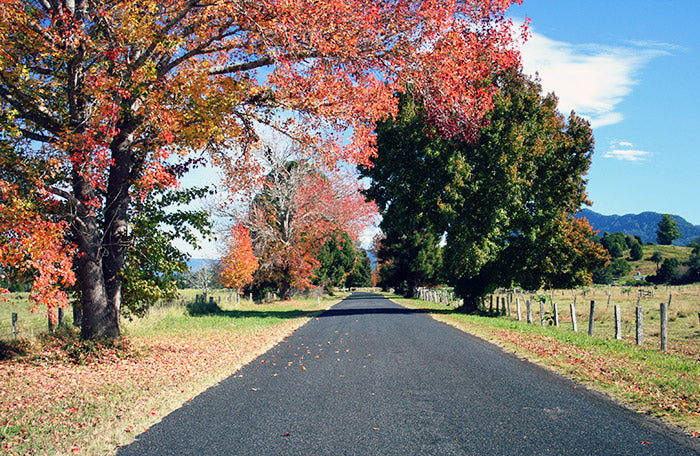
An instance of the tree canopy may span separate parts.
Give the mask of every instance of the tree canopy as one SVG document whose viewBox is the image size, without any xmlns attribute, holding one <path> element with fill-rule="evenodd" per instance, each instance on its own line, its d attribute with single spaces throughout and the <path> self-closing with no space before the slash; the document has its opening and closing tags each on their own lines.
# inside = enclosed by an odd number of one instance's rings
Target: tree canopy
<svg viewBox="0 0 700 456">
<path fill-rule="evenodd" d="M 306 289 L 314 286 L 314 279 L 318 279 L 317 270 L 330 275 L 319 277 L 330 284 L 342 284 L 354 261 L 352 244 L 345 250 L 345 243 L 357 238 L 364 228 L 373 222 L 377 214 L 375 204 L 366 202 L 359 192 L 358 181 L 352 176 L 348 177 L 341 174 L 325 174 L 308 163 L 301 161 L 271 161 L 271 169 L 259 193 L 254 196 L 243 222 L 250 231 L 253 249 L 260 267 L 255 274 L 255 283 L 272 285 L 282 298 L 288 297 L 293 288 Z M 334 267 L 330 264 L 337 260 L 340 264 Z"/>
<path fill-rule="evenodd" d="M 402 97 L 400 114 L 395 121 L 386 121 L 378 125 L 378 155 L 373 160 L 374 167 L 361 167 L 362 173 L 373 181 L 366 195 L 376 200 L 383 215 L 382 230 L 390 231 L 407 225 L 406 233 L 428 231 L 436 240 L 445 235 L 443 258 L 444 268 L 456 290 L 465 300 L 466 310 L 474 309 L 478 297 L 497 287 L 517 285 L 534 290 L 542 286 L 567 286 L 590 282 L 591 270 L 607 261 L 602 247 L 593 241 L 591 228 L 586 221 L 571 217 L 586 201 L 584 176 L 589 167 L 593 144 L 591 129 L 585 121 L 572 113 L 567 122 L 556 110 L 557 99 L 552 95 L 542 96 L 539 84 L 514 71 L 498 74 L 495 79 L 499 92 L 495 97 L 494 109 L 487 114 L 487 122 L 474 142 L 441 139 L 425 121 L 425 113 L 421 104 L 408 96 Z"/>
<path fill-rule="evenodd" d="M 671 245 L 674 240 L 681 237 L 678 227 L 677 223 L 671 214 L 663 214 L 660 222 L 659 222 L 656 234 L 657 234 L 657 242 L 661 245 Z"/>
<path fill-rule="evenodd" d="M 493 91 L 486 78 L 496 69 L 517 63 L 510 24 L 503 15 L 511 0 L 406 1 L 332 0 L 199 2 L 191 0 L 134 0 L 93 2 L 85 0 L 7 0 L 0 5 L 0 131 L 2 175 L 1 231 L 9 246 L 0 251 L 0 265 L 36 269 L 33 300 L 48 307 L 65 305 L 68 299 L 59 289 L 74 282 L 69 265 L 74 258 L 83 312 L 82 337 L 118 338 L 123 289 L 122 272 L 128 255 L 131 205 L 154 190 L 177 185 L 178 170 L 203 154 L 225 171 L 227 185 L 238 188 L 259 177 L 260 165 L 249 151 L 258 139 L 257 128 L 264 124 L 308 145 L 317 161 L 330 165 L 341 159 L 362 163 L 374 152 L 374 122 L 396 112 L 395 93 L 411 82 L 424 101 L 426 112 L 438 131 L 447 136 L 474 134 L 490 105 Z M 18 256 L 10 245 L 40 242 L 44 246 Z M 337 133 L 352 129 L 352 140 L 345 144 Z M 12 224 L 20 215 L 33 223 Z"/>
</svg>

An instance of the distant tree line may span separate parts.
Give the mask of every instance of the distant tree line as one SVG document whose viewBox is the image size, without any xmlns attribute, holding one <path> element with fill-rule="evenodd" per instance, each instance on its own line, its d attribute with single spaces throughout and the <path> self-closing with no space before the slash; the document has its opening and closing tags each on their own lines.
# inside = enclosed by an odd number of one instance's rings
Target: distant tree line
<svg viewBox="0 0 700 456">
<path fill-rule="evenodd" d="M 610 264 L 593 271 L 593 282 L 600 284 L 610 284 L 630 273 L 632 269 L 630 262 L 642 260 L 644 255 L 642 241 L 639 236 L 633 236 L 619 232 L 611 233 L 605 232 L 598 240 L 611 258 Z M 659 284 L 677 284 L 692 283 L 700 281 L 700 237 L 689 245 L 692 249 L 689 260 L 685 262 L 673 257 L 664 258 L 663 254 L 659 251 L 654 251 L 647 259 L 656 264 L 656 273 L 635 281 L 636 285 Z M 659 245 L 671 245 L 674 240 L 681 237 L 677 224 L 673 216 L 664 213 L 657 227 L 657 240 Z M 647 245 L 654 245 L 650 241 Z"/>
</svg>

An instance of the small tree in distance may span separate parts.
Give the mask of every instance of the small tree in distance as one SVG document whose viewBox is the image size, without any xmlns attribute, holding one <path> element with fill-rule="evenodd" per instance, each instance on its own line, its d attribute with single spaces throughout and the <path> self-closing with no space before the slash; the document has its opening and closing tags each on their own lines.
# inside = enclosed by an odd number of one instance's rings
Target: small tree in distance
<svg viewBox="0 0 700 456">
<path fill-rule="evenodd" d="M 655 251 L 650 258 L 650 260 L 656 264 L 656 272 L 658 273 L 660 264 L 663 260 L 663 256 L 662 255 L 659 251 Z"/>
<path fill-rule="evenodd" d="M 633 261 L 637 261 L 642 259 L 643 257 L 643 250 L 641 245 L 638 242 L 633 244 L 632 245 L 630 252 L 630 257 Z"/>
<path fill-rule="evenodd" d="M 682 237 L 678 229 L 677 223 L 671 214 L 663 214 L 661 220 L 658 225 L 657 233 L 657 240 L 658 244 L 663 245 L 671 245 L 674 240 Z"/>
<path fill-rule="evenodd" d="M 221 260 L 220 280 L 223 286 L 239 290 L 249 283 L 253 281 L 253 273 L 258 269 L 258 262 L 254 254 L 249 230 L 240 223 L 231 228 L 231 237 L 227 244 L 227 249 Z"/>
</svg>

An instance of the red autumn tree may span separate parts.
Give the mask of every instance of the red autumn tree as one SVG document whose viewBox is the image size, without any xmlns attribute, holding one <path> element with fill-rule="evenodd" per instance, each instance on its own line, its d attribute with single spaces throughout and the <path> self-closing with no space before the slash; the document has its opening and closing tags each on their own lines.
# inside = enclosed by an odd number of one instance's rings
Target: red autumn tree
<svg viewBox="0 0 700 456">
<path fill-rule="evenodd" d="M 129 216 L 134 198 L 143 198 L 154 189 L 177 185 L 171 163 L 204 153 L 225 170 L 228 185 L 241 186 L 261 169 L 249 152 L 257 140 L 255 129 L 265 123 L 305 144 L 314 144 L 320 160 L 330 164 L 340 159 L 363 163 L 374 150 L 374 122 L 396 111 L 394 93 L 409 85 L 425 100 L 426 111 L 441 133 L 470 135 L 491 103 L 492 89 L 483 82 L 498 67 L 512 65 L 517 59 L 504 11 L 513 0 L 416 0 L 377 2 L 373 0 L 240 0 L 205 2 L 190 0 L 102 0 L 1 0 L 0 5 L 0 138 L 10 145 L 2 180 L 10 174 L 45 200 L 57 202 L 53 216 L 65 238 L 74 244 L 82 312 L 82 338 L 117 338 L 120 334 L 119 316 L 122 297 L 122 272 L 129 250 Z M 41 172 L 21 174 L 11 161 L 25 157 L 36 163 Z M 351 143 L 343 146 L 333 133 L 352 129 Z M 277 115 L 293 111 L 298 116 Z"/>
<path fill-rule="evenodd" d="M 23 199 L 16 186 L 0 181 L 0 267 L 7 272 L 12 271 L 15 277 L 34 277 L 30 298 L 35 307 L 45 305 L 50 314 L 54 318 L 53 308 L 66 306 L 69 298 L 63 288 L 71 286 L 76 282 L 72 268 L 72 247 L 62 236 L 67 224 L 63 221 L 52 221 L 40 212 L 41 202 Z M 0 288 L 0 293 L 8 291 Z"/>
<path fill-rule="evenodd" d="M 326 240 L 340 232 L 346 233 L 356 240 L 362 230 L 373 222 L 377 214 L 376 204 L 365 201 L 359 190 L 357 179 L 351 176 L 327 176 L 305 162 L 292 161 L 273 163 L 272 169 L 266 178 L 262 190 L 251 203 L 246 223 L 250 227 L 254 250 L 261 266 L 256 276 L 256 282 L 275 284 L 281 297 L 286 298 L 292 288 L 306 289 L 312 287 L 313 272 L 321 265 L 317 258 L 320 248 Z"/>
<path fill-rule="evenodd" d="M 222 285 L 229 288 L 240 289 L 242 288 L 253 280 L 253 273 L 258 269 L 258 263 L 256 258 L 255 258 L 249 230 L 240 223 L 231 228 L 231 235 L 226 247 L 226 251 L 221 260 L 220 265 L 220 276 Z"/>
</svg>

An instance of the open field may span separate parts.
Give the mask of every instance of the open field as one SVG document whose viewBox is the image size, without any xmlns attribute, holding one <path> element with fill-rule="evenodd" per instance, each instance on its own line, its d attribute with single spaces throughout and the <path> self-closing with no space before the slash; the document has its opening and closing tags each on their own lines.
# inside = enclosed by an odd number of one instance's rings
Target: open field
<svg viewBox="0 0 700 456">
<path fill-rule="evenodd" d="M 35 330 L 29 315 L 22 334 L 33 336 L 17 342 L 3 341 L 4 354 L 8 346 L 25 354 L 0 361 L 0 454 L 34 454 L 56 455 L 69 454 L 109 454 L 161 419 L 165 415 L 269 349 L 319 312 L 340 300 L 343 296 L 306 299 L 258 305 L 243 299 L 239 304 L 222 298 L 221 309 L 213 313 L 191 316 L 181 304 L 153 308 L 146 318 L 123 322 L 125 340 L 116 346 L 103 346 L 98 350 L 93 343 L 80 341 L 70 326 L 49 336 L 39 334 L 45 326 L 44 318 L 37 318 Z M 194 291 L 183 294 L 188 298 Z"/>
<path fill-rule="evenodd" d="M 603 339 L 615 339 L 615 329 L 614 306 L 619 305 L 621 310 L 622 336 L 625 341 L 635 344 L 636 330 L 636 310 L 637 304 L 643 308 L 644 347 L 660 348 L 660 302 L 670 303 L 668 311 L 668 350 L 700 358 L 700 284 L 680 286 L 630 287 L 603 286 L 572 290 L 556 290 L 542 291 L 538 294 L 521 296 L 521 310 L 524 320 L 526 311 L 525 300 L 531 299 L 533 319 L 538 325 L 541 321 L 539 301 L 545 297 L 545 312 L 548 324 L 552 323 L 553 302 L 557 304 L 560 324 L 560 328 L 569 330 L 573 327 L 569 305 L 575 301 L 578 331 L 586 333 L 588 329 L 591 301 L 595 301 L 594 318 L 594 336 Z M 515 297 L 511 309 L 512 315 L 516 316 Z M 501 294 L 502 299 L 507 295 Z M 645 296 L 640 296 L 641 291 Z"/>
<path fill-rule="evenodd" d="M 540 325 L 539 304 L 533 305 L 533 324 L 505 316 L 493 317 L 459 314 L 450 307 L 421 300 L 390 296 L 395 302 L 408 307 L 428 310 L 437 319 L 493 342 L 518 355 L 551 368 L 594 389 L 610 395 L 634 410 L 652 414 L 673 425 L 679 426 L 695 437 L 700 433 L 700 335 L 697 317 L 700 287 L 687 286 L 658 289 L 653 297 L 639 301 L 645 311 L 645 321 L 649 322 L 648 333 L 642 346 L 634 345 L 634 331 L 627 324 L 624 341 L 615 340 L 612 328 L 612 306 L 617 303 L 623 307 L 623 316 L 636 305 L 636 298 L 621 289 L 612 288 L 587 290 L 584 302 L 582 290 L 576 290 L 577 308 L 582 307 L 579 317 L 579 332 L 572 332 L 570 321 L 562 316 L 561 328 Z M 669 299 L 667 292 L 673 293 L 669 326 L 669 350 L 665 353 L 658 349 L 658 302 Z M 554 291 L 554 302 L 560 303 L 561 312 L 566 316 L 574 291 Z M 596 299 L 596 325 L 593 338 L 588 336 L 588 302 Z M 608 311 L 606 290 L 611 294 L 611 307 Z M 548 300 L 546 312 L 552 311 Z M 524 317 L 525 306 L 521 304 Z"/>
</svg>

